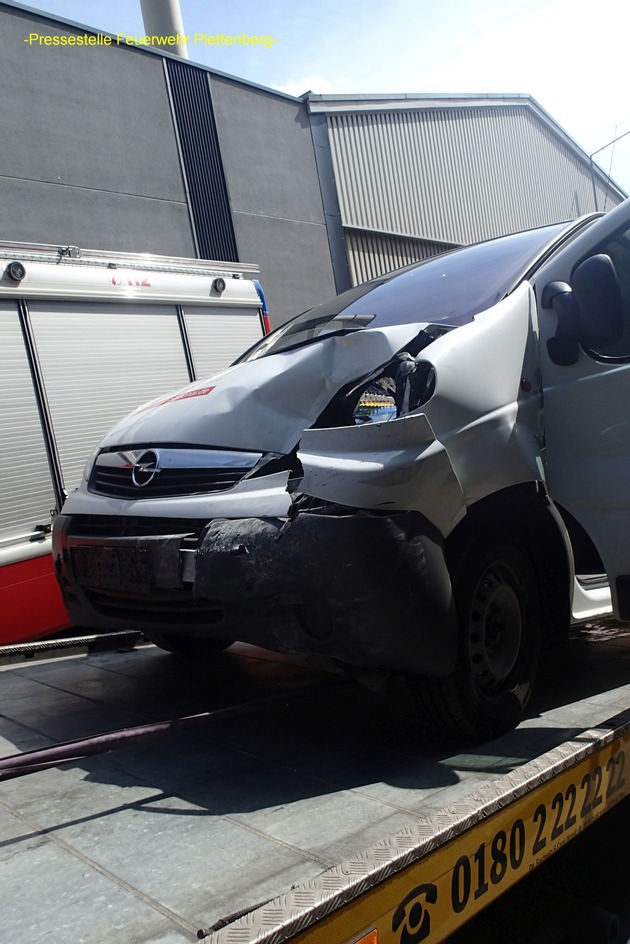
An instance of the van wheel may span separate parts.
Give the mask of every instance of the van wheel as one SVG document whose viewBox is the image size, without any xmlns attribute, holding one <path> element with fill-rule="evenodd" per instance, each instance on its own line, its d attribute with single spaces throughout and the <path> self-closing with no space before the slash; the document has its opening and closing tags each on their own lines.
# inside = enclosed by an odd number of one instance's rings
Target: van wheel
<svg viewBox="0 0 630 944">
<path fill-rule="evenodd" d="M 515 545 L 505 542 L 490 546 L 474 541 L 454 555 L 450 569 L 459 626 L 458 655 L 455 670 L 447 678 L 422 678 L 411 684 L 432 721 L 451 732 L 473 738 L 491 738 L 512 729 L 519 721 L 528 703 L 536 674 L 541 635 L 538 591 L 533 569 L 526 557 Z"/>
<path fill-rule="evenodd" d="M 229 647 L 234 641 L 175 634 L 151 632 L 146 637 L 158 647 L 166 651 L 185 658 L 206 658 L 218 653 Z"/>
</svg>

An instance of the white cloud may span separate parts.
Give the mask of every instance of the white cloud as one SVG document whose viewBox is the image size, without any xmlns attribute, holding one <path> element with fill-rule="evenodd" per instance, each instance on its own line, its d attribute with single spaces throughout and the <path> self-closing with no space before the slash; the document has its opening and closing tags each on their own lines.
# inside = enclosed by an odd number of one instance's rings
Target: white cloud
<svg viewBox="0 0 630 944">
<path fill-rule="evenodd" d="M 274 84 L 273 87 L 282 92 L 295 96 L 299 96 L 308 91 L 320 94 L 332 93 L 334 89 L 331 83 L 326 79 L 318 75 L 310 75 L 296 80 L 292 79 L 285 84 Z"/>
</svg>

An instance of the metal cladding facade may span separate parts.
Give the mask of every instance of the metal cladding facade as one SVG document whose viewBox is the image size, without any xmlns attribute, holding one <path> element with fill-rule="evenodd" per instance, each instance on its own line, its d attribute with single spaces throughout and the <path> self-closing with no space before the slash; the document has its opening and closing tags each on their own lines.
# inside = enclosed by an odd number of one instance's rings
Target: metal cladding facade
<svg viewBox="0 0 630 944">
<path fill-rule="evenodd" d="M 0 239 L 119 251 L 258 263 L 273 326 L 335 294 L 337 288 L 307 106 L 300 98 L 266 89 L 154 49 L 120 43 L 108 33 L 110 44 L 64 46 L 51 44 L 69 37 L 106 34 L 11 2 L 0 1 L 0 87 L 3 91 L 3 133 L 0 137 L 0 188 L 4 225 Z M 49 45 L 28 41 L 31 34 L 51 40 Z"/>
<path fill-rule="evenodd" d="M 356 285 L 385 273 L 421 260 L 456 247 L 455 245 L 381 234 L 348 227 L 345 230 L 345 242 L 352 285 Z"/>
<path fill-rule="evenodd" d="M 455 246 L 612 207 L 625 196 L 531 97 L 524 95 L 319 95 L 309 92 L 297 98 L 176 57 L 160 49 L 130 45 L 88 27 L 36 11 L 11 0 L 0 0 L 0 86 L 3 90 L 3 133 L 0 139 L 0 193 L 5 221 L 3 239 L 258 263 L 273 326 L 355 284 Z M 72 35 L 108 38 L 109 44 L 54 46 Z M 28 42 L 31 35 L 42 36 L 51 43 Z"/>
<path fill-rule="evenodd" d="M 548 223 L 571 219 L 589 211 L 611 209 L 625 196 L 529 96 L 407 96 L 401 100 L 390 96 L 308 96 L 312 113 L 326 113 L 331 153 L 353 284 L 443 250 Z"/>
</svg>

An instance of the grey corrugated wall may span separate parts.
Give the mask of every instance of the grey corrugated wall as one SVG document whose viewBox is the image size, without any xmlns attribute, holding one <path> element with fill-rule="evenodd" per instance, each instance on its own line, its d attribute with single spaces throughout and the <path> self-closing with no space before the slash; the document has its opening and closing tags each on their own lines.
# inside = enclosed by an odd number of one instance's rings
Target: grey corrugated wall
<svg viewBox="0 0 630 944">
<path fill-rule="evenodd" d="M 352 284 L 356 285 L 385 273 L 453 248 L 452 245 L 402 237 L 385 236 L 360 230 L 344 229 L 345 240 L 348 262 Z"/>
<path fill-rule="evenodd" d="M 527 105 L 483 106 L 367 111 L 360 110 L 328 114 L 328 125 L 343 225 L 396 237 L 410 237 L 453 244 L 465 244 L 518 230 L 572 218 L 595 209 L 593 187 L 589 165 Z M 600 177 L 596 182 L 599 210 L 621 202 L 620 193 L 607 189 Z"/>
</svg>

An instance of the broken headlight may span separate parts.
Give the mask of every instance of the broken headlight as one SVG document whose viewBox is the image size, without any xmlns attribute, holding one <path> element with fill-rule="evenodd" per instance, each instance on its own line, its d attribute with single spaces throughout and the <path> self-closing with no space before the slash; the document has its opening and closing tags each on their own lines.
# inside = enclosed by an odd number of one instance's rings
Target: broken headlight
<svg viewBox="0 0 630 944">
<path fill-rule="evenodd" d="M 404 352 L 398 356 L 400 363 L 396 376 L 396 416 L 402 416 L 417 409 L 428 401 L 434 393 L 436 379 L 435 370 L 432 364 L 419 358 L 413 358 Z"/>
<path fill-rule="evenodd" d="M 371 422 L 384 422 L 401 417 L 422 407 L 433 395 L 436 383 L 435 369 L 431 363 L 422 359 L 422 351 L 435 340 L 453 329 L 445 326 L 428 325 L 389 361 L 370 374 L 342 388 L 322 412 L 312 428 L 319 428 L 361 425 Z"/>
<path fill-rule="evenodd" d="M 395 385 L 387 376 L 377 381 L 371 382 L 361 393 L 353 412 L 353 418 L 356 425 L 368 422 L 385 422 L 396 417 L 397 413 L 395 394 Z"/>
<path fill-rule="evenodd" d="M 361 392 L 353 412 L 354 423 L 358 425 L 368 422 L 385 422 L 405 415 L 417 409 L 429 400 L 435 390 L 435 371 L 433 365 L 426 361 L 414 358 L 406 352 L 401 352 L 388 367 L 387 373 L 375 380 L 370 381 Z"/>
</svg>

